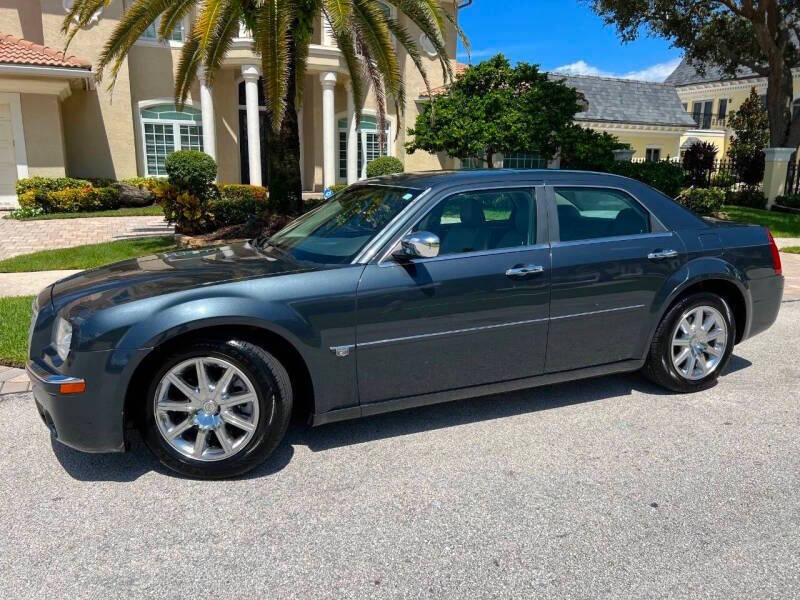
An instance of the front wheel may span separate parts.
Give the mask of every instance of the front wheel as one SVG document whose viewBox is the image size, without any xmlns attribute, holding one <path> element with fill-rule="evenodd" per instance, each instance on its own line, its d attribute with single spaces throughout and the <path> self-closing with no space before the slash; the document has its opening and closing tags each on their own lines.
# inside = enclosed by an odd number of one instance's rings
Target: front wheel
<svg viewBox="0 0 800 600">
<path fill-rule="evenodd" d="M 282 439 L 288 426 L 292 405 L 292 390 L 289 375 L 277 359 L 260 347 L 248 342 L 233 340 L 225 341 L 209 339 L 195 342 L 162 358 L 161 367 L 151 381 L 146 401 L 143 436 L 149 448 L 164 465 L 184 475 L 197 478 L 216 479 L 240 475 L 259 465 L 273 452 Z"/>
<path fill-rule="evenodd" d="M 730 359 L 734 343 L 736 329 L 733 314 L 725 301 L 719 296 L 709 293 L 697 293 L 682 299 L 669 309 L 656 330 L 643 372 L 652 381 L 668 389 L 678 392 L 692 392 L 712 387 Z"/>
</svg>

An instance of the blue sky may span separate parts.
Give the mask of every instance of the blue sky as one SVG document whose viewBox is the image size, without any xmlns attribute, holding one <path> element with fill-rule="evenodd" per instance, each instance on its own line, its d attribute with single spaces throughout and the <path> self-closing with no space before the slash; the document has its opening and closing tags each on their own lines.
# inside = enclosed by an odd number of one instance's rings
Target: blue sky
<svg viewBox="0 0 800 600">
<path fill-rule="evenodd" d="M 473 4 L 459 13 L 460 23 L 471 43 L 472 63 L 479 62 L 501 51 L 513 61 L 525 61 L 538 64 L 545 70 L 559 70 L 570 73 L 610 76 L 662 81 L 680 61 L 681 51 L 670 47 L 666 40 L 644 36 L 634 42 L 621 44 L 614 28 L 606 25 L 581 0 L 474 0 Z M 459 60 L 467 62 L 467 54 L 460 47 Z"/>
</svg>

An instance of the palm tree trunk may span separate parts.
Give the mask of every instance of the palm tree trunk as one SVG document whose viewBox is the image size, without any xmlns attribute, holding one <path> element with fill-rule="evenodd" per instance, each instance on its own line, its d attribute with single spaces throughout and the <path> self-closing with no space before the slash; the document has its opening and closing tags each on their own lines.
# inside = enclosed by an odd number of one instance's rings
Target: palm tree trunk
<svg viewBox="0 0 800 600">
<path fill-rule="evenodd" d="M 279 132 L 272 132 L 268 156 L 269 168 L 269 191 L 270 203 L 273 210 L 282 214 L 301 213 L 303 208 L 301 176 L 300 169 L 300 144 L 297 112 L 295 104 L 296 92 L 295 70 L 296 56 L 294 45 L 290 44 L 290 68 L 286 112 Z"/>
</svg>

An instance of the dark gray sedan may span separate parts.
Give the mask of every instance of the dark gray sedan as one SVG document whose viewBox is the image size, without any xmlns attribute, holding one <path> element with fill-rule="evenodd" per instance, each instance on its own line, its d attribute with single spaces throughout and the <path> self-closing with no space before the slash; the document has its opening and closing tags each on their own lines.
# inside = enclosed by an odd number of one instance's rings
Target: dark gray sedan
<svg viewBox="0 0 800 600">
<path fill-rule="evenodd" d="M 779 256 L 771 234 L 761 227 L 708 222 L 638 181 L 581 171 L 488 171 L 418 174 L 375 179 L 353 186 L 267 240 L 145 257 L 81 273 L 46 288 L 35 301 L 28 366 L 38 411 L 58 441 L 88 452 L 124 451 L 127 429 L 138 426 L 151 450 L 168 467 L 190 476 L 217 478 L 240 474 L 263 462 L 282 440 L 293 411 L 306 415 L 314 425 L 440 402 L 637 369 L 666 389 L 688 393 L 712 386 L 725 367 L 735 344 L 768 328 L 776 319 L 784 289 Z"/>
</svg>

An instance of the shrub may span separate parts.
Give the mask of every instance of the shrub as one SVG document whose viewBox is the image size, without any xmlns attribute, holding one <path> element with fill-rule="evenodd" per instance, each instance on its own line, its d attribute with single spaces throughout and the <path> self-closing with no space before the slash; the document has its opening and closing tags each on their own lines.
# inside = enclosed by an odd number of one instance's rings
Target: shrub
<svg viewBox="0 0 800 600">
<path fill-rule="evenodd" d="M 712 187 L 716 187 L 725 189 L 729 189 L 734 186 L 737 182 L 736 177 L 731 173 L 727 171 L 720 171 L 711 178 L 710 183 Z"/>
<path fill-rule="evenodd" d="M 37 176 L 18 180 L 16 184 L 16 192 L 19 197 L 30 191 L 50 192 L 61 191 L 67 189 L 87 187 L 92 187 L 92 183 L 88 180 L 65 177 L 41 177 Z"/>
<path fill-rule="evenodd" d="M 367 164 L 366 173 L 367 177 L 369 178 L 404 172 L 404 168 L 403 164 L 398 158 L 390 156 L 383 156 L 378 158 L 377 158 Z"/>
<path fill-rule="evenodd" d="M 20 208 L 10 211 L 9 218 L 21 220 L 28 219 L 39 216 L 45 214 L 45 212 L 42 208 L 36 207 L 21 207 Z"/>
<path fill-rule="evenodd" d="M 762 209 L 766 208 L 767 203 L 767 199 L 761 191 L 756 189 L 745 189 L 738 191 L 729 191 L 726 195 L 726 204 Z"/>
<path fill-rule="evenodd" d="M 246 185 L 224 185 L 219 187 L 220 197 L 209 202 L 209 210 L 213 215 L 213 226 L 220 227 L 245 223 L 258 217 L 268 210 L 269 206 L 266 188 Z"/>
<path fill-rule="evenodd" d="M 709 215 L 719 211 L 722 207 L 725 196 L 724 191 L 718 188 L 696 188 L 692 187 L 683 191 L 676 200 L 685 207 L 700 215 Z"/>
<path fill-rule="evenodd" d="M 120 183 L 128 184 L 150 192 L 154 192 L 164 180 L 156 177 L 135 177 L 121 180 Z"/>
<path fill-rule="evenodd" d="M 165 182 L 159 186 L 156 192 L 159 204 L 163 207 L 166 220 L 170 223 L 175 224 L 177 233 L 192 234 L 201 233 L 207 230 L 213 222 L 213 214 L 210 209 L 208 198 L 202 198 L 187 191 L 183 191 Z"/>
<path fill-rule="evenodd" d="M 336 184 L 331 186 L 327 189 L 329 189 L 335 194 L 337 194 L 347 188 L 349 186 L 346 184 Z"/>
<path fill-rule="evenodd" d="M 612 164 L 609 172 L 638 180 L 660 191 L 671 198 L 678 196 L 685 184 L 685 173 L 679 164 L 667 161 L 636 163 L 619 161 Z"/>
<path fill-rule="evenodd" d="M 787 196 L 778 196 L 775 201 L 775 203 L 781 206 L 800 209 L 800 194 L 792 194 Z"/>
<path fill-rule="evenodd" d="M 713 169 L 714 163 L 718 149 L 713 143 L 707 142 L 696 142 L 685 151 L 682 162 L 683 168 L 688 172 L 692 185 L 699 186 L 707 186 L 707 174 Z"/>
<path fill-rule="evenodd" d="M 169 184 L 182 193 L 186 192 L 200 199 L 209 199 L 216 190 L 214 183 L 217 173 L 217 166 L 213 158 L 202 152 L 194 150 L 182 150 L 166 156 L 165 167 L 167 172 Z"/>
<path fill-rule="evenodd" d="M 119 195 L 117 190 L 111 187 L 99 188 L 93 188 L 90 184 L 85 186 L 54 191 L 32 190 L 26 192 L 19 196 L 20 208 L 31 211 L 37 209 L 44 213 L 78 212 L 114 209 L 119 206 Z"/>
</svg>

